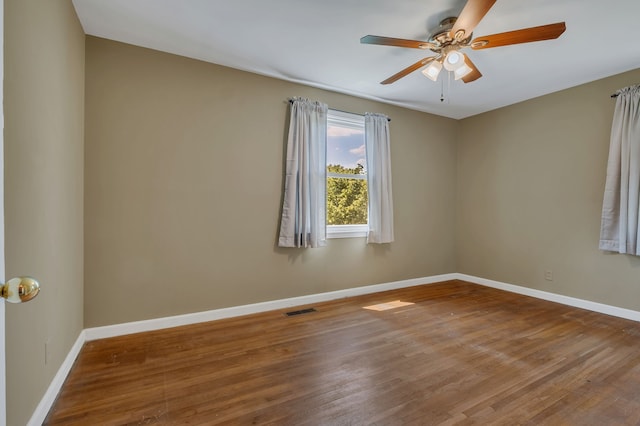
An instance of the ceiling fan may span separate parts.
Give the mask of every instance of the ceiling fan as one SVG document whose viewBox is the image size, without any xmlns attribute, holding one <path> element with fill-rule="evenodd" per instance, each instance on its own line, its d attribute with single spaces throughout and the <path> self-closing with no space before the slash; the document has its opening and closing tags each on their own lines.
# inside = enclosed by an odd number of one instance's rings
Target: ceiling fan
<svg viewBox="0 0 640 426">
<path fill-rule="evenodd" d="M 422 73 L 435 82 L 442 68 L 452 72 L 456 80 L 461 79 L 466 83 L 474 81 L 483 76 L 467 55 L 460 51 L 468 47 L 474 50 L 478 50 L 523 43 L 554 39 L 558 38 L 566 29 L 565 22 L 556 23 L 479 37 L 472 40 L 473 30 L 497 0 L 468 0 L 459 17 L 450 17 L 441 21 L 439 28 L 430 35 L 428 41 L 411 40 L 369 35 L 362 37 L 359 41 L 364 44 L 372 44 L 431 50 L 438 55 L 424 58 L 381 82 L 382 85 L 390 84 L 425 66 Z"/>
</svg>

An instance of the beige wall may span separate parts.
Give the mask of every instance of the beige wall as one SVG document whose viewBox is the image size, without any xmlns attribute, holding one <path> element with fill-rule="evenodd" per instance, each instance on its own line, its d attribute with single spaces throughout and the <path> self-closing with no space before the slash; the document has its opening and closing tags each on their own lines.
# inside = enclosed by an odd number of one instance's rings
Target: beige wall
<svg viewBox="0 0 640 426">
<path fill-rule="evenodd" d="M 640 309 L 640 288 L 634 284 L 640 263 L 635 257 L 605 254 L 596 249 L 613 103 L 609 96 L 616 89 L 638 81 L 640 70 L 623 74 L 459 121 L 455 121 L 290 83 L 89 36 L 87 43 L 85 325 L 90 327 L 179 314 L 455 271 L 632 309 Z M 391 115 L 396 223 L 396 242 L 388 247 L 366 246 L 362 240 L 331 240 L 329 247 L 317 250 L 287 250 L 275 248 L 281 197 L 286 101 L 289 96 L 305 96 L 326 102 L 332 107 L 356 112 L 377 111 Z M 544 280 L 544 270 L 552 270 L 554 281 Z"/>
<path fill-rule="evenodd" d="M 246 304 L 405 279 L 454 272 L 455 141 L 457 121 L 299 85 L 98 38 L 88 37 L 86 55 L 85 287 L 85 326 L 91 327 Z M 368 111 L 386 113 L 392 118 L 391 126 L 396 242 L 389 245 L 366 245 L 364 239 L 330 240 L 328 247 L 303 250 L 276 248 L 282 190 L 287 98 L 301 95 L 328 103 L 333 108 L 362 113 Z"/>
<path fill-rule="evenodd" d="M 6 305 L 7 386 L 8 425 L 25 425 L 83 327 L 83 204 L 84 36 L 70 1 L 4 0 L 5 6 L 5 79 L 4 83 L 5 139 L 5 212 L 6 276 L 30 275 L 39 279 L 43 289 L 37 298 L 25 305 Z M 45 343 L 49 347 L 45 366 Z"/>
<path fill-rule="evenodd" d="M 640 258 L 626 255 L 607 254 L 598 250 L 600 219 L 608 153 L 609 139 L 614 103 L 610 96 L 616 89 L 640 82 L 640 69 L 483 114 L 461 121 L 457 160 L 457 270 L 463 273 L 631 309 L 640 310 Z M 544 270 L 552 270 L 554 278 L 552 283 L 544 279 Z"/>
</svg>

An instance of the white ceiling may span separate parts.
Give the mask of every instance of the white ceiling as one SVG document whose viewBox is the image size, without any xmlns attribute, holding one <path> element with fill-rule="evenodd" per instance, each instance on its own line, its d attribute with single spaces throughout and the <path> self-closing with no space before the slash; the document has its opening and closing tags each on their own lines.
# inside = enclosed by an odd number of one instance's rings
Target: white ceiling
<svg viewBox="0 0 640 426">
<path fill-rule="evenodd" d="M 417 71 L 390 85 L 382 85 L 378 82 L 431 54 L 422 50 L 359 44 L 360 37 L 370 34 L 398 38 L 424 40 L 443 18 L 458 15 L 466 0 L 164 0 L 73 0 L 85 33 L 96 36 L 184 56 L 277 78 L 459 119 L 640 67 L 640 44 L 635 40 L 640 16 L 640 0 L 498 0 L 474 31 L 474 37 L 562 21 L 566 22 L 567 30 L 559 39 L 476 51 L 465 50 L 484 76 L 469 84 L 447 79 L 444 72 L 435 84 Z M 447 100 L 440 102 L 440 96 L 443 86 Z"/>
</svg>

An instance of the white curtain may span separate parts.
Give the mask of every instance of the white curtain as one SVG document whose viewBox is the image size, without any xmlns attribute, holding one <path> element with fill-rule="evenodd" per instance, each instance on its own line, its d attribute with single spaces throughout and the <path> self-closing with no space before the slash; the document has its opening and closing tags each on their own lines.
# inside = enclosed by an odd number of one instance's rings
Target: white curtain
<svg viewBox="0 0 640 426">
<path fill-rule="evenodd" d="M 389 243 L 394 240 L 393 221 L 393 207 L 390 149 L 389 120 L 387 116 L 381 114 L 365 113 L 365 139 L 367 170 L 367 178 L 369 205 L 369 232 L 367 238 L 367 243 Z"/>
<path fill-rule="evenodd" d="M 640 209 L 640 85 L 627 87 L 616 92 L 617 96 L 612 126 L 606 182 L 603 203 L 599 248 L 603 250 L 640 255 L 639 213 Z"/>
<path fill-rule="evenodd" d="M 327 105 L 319 102 L 314 102 L 301 98 L 293 98 L 290 103 L 290 119 L 287 146 L 286 171 L 282 213 L 279 240 L 279 247 L 320 247 L 326 245 L 326 151 Z"/>
</svg>

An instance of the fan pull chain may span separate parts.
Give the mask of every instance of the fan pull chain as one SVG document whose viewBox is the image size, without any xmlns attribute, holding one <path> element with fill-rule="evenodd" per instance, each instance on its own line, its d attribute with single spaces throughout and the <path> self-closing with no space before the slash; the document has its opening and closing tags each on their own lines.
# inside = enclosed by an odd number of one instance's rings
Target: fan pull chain
<svg viewBox="0 0 640 426">
<path fill-rule="evenodd" d="M 444 88 L 444 76 L 441 80 L 441 92 L 440 101 L 443 102 L 446 100 L 449 105 L 450 102 L 450 97 L 448 96 L 445 99 Z M 451 91 L 451 72 L 447 72 L 447 96 Z"/>
</svg>

